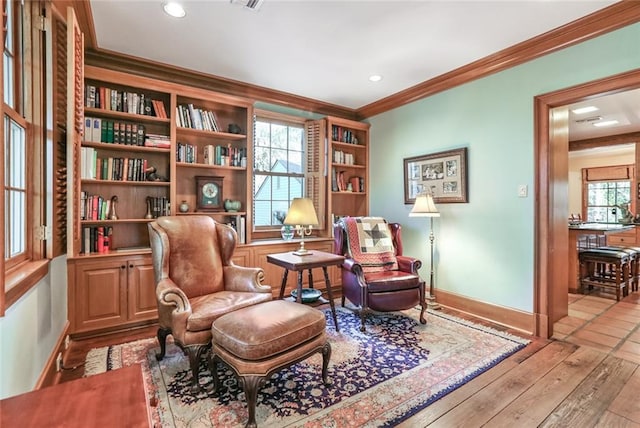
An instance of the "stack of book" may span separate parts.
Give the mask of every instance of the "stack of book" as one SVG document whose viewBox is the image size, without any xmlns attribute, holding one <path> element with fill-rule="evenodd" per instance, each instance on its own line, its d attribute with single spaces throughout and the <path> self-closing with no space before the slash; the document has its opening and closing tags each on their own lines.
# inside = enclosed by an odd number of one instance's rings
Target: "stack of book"
<svg viewBox="0 0 640 428">
<path fill-rule="evenodd" d="M 172 147 L 171 146 L 171 142 L 169 136 L 148 133 L 145 137 L 144 143 L 144 147 L 168 148 Z"/>
</svg>

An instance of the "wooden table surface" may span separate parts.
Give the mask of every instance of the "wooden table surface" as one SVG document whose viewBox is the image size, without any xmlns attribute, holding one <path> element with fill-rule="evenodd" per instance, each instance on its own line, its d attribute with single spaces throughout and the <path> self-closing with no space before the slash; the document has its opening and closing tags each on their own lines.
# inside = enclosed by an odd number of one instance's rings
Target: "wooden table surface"
<svg viewBox="0 0 640 428">
<path fill-rule="evenodd" d="M 51 386 L 5 399 L 0 401 L 0 427 L 40 428 L 45 427 L 66 427 L 70 428 L 103 427 L 151 427 L 151 421 L 147 395 L 143 380 L 141 366 L 137 364 L 132 366 Z"/>
</svg>

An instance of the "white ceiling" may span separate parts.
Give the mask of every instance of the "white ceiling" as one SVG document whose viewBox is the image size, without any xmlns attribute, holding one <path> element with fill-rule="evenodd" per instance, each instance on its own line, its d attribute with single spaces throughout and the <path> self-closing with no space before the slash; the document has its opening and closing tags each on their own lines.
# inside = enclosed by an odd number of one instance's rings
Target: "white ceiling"
<svg viewBox="0 0 640 428">
<path fill-rule="evenodd" d="M 568 23 L 610 5 L 616 1 L 574 0 L 499 1 L 363 0 L 338 1 L 322 0 L 265 0 L 257 11 L 223 0 L 178 0 L 186 8 L 186 17 L 177 20 L 163 13 L 162 0 L 90 0 L 98 48 L 117 52 L 350 108 L 357 109 Z M 615 115 L 621 123 L 614 128 L 596 128 L 590 123 L 580 125 L 571 118 L 569 138 L 573 140 L 640 130 L 640 91 L 634 91 L 621 100 L 619 96 L 598 98 L 581 104 L 597 103 L 601 110 L 596 114 L 606 119 Z M 372 74 L 380 74 L 384 78 L 375 84 L 367 79 Z"/>
<path fill-rule="evenodd" d="M 556 28 L 610 5 L 616 1 L 574 0 L 501 1 L 358 0 L 340 1 L 318 0 L 265 0 L 257 11 L 223 0 L 177 0 L 186 8 L 186 16 L 178 20 L 163 13 L 162 0 L 91 0 L 98 48 L 118 52 L 342 106 L 356 109 Z M 384 78 L 376 84 L 367 80 L 371 74 L 380 74 Z"/>
</svg>

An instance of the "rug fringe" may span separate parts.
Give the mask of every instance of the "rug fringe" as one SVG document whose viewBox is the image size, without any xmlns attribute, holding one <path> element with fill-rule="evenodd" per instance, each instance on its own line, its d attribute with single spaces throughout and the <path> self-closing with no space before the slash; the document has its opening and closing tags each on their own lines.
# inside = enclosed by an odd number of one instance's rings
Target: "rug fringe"
<svg viewBox="0 0 640 428">
<path fill-rule="evenodd" d="M 103 347 L 101 348 L 94 348 L 89 351 L 85 359 L 84 372 L 85 377 L 101 373 L 107 371 L 107 358 L 109 351 L 109 347 Z"/>
</svg>

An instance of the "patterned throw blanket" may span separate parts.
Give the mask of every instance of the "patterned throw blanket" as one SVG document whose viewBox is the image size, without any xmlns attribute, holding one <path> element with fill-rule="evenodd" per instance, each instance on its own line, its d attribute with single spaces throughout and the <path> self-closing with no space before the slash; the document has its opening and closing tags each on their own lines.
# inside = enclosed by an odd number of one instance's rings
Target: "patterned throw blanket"
<svg viewBox="0 0 640 428">
<path fill-rule="evenodd" d="M 379 217 L 344 217 L 340 220 L 343 222 L 347 241 L 347 247 L 348 255 L 355 260 L 362 266 L 365 273 L 396 270 L 398 267 L 390 229 L 386 219 Z"/>
</svg>

